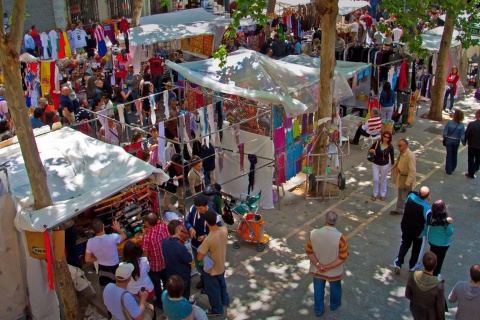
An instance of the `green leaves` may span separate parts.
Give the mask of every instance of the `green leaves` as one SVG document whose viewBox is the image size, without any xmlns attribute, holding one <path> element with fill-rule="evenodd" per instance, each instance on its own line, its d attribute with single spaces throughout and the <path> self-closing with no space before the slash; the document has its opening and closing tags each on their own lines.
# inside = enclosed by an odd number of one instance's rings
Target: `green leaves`
<svg viewBox="0 0 480 320">
<path fill-rule="evenodd" d="M 435 21 L 429 21 L 429 11 L 435 12 L 437 8 L 431 5 L 430 1 L 406 0 L 391 0 L 387 1 L 383 1 L 380 7 L 387 10 L 388 14 L 394 14 L 396 19 L 395 24 L 403 27 L 404 33 L 400 41 L 406 44 L 410 53 L 414 54 L 420 58 L 425 57 L 428 53 L 422 46 L 422 39 L 421 34 L 416 29 L 419 19 L 429 23 L 429 29 L 435 28 Z M 436 4 L 441 8 L 443 13 L 448 12 L 450 16 L 455 17 L 455 29 L 462 31 L 458 38 L 462 43 L 463 47 L 467 47 L 478 44 L 479 40 L 471 37 L 479 28 L 478 35 L 480 38 L 480 21 L 478 9 L 474 6 L 479 3 L 479 0 L 468 1 L 466 0 L 437 0 Z M 378 24 L 377 27 L 382 31 L 386 30 L 388 26 Z M 390 17 L 385 17 L 386 20 Z"/>
<path fill-rule="evenodd" d="M 227 27 L 224 37 L 227 42 L 236 38 L 236 32 L 240 24 L 242 18 L 250 16 L 257 25 L 265 26 L 267 22 L 267 18 L 263 11 L 266 7 L 266 0 L 237 0 L 237 9 L 233 11 L 232 16 L 232 20 Z M 225 44 L 222 44 L 218 50 L 213 53 L 213 57 L 220 60 L 220 67 L 223 67 L 226 63 L 226 59 L 228 55 L 227 49 Z"/>
</svg>

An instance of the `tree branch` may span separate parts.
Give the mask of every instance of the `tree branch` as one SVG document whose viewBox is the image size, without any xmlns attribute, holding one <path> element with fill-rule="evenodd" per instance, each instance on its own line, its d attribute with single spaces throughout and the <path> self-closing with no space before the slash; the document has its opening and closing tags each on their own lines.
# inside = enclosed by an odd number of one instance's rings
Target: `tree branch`
<svg viewBox="0 0 480 320">
<path fill-rule="evenodd" d="M 19 53 L 21 44 L 23 40 L 24 16 L 25 16 L 26 0 L 15 0 L 13 8 L 12 17 L 12 24 L 10 30 L 10 40 L 11 38 L 13 48 Z"/>
<path fill-rule="evenodd" d="M 5 35 L 5 30 L 3 20 L 0 26 L 0 37 L 2 37 L 2 39 Z M 2 19 L 4 14 L 3 7 L 3 1 L 0 1 L 0 14 L 2 14 Z"/>
</svg>

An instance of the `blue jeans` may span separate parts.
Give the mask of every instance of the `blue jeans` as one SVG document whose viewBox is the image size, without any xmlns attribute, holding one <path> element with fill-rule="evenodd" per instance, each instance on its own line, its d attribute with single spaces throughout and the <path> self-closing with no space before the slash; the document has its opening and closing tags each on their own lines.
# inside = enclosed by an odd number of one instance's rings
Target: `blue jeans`
<svg viewBox="0 0 480 320">
<path fill-rule="evenodd" d="M 205 186 L 207 186 L 211 184 L 211 182 L 210 175 L 211 171 L 208 171 L 204 169 L 204 178 Z"/>
<path fill-rule="evenodd" d="M 455 171 L 457 164 L 457 156 L 459 147 L 459 143 L 448 141 L 451 139 L 446 138 L 446 146 L 445 144 L 446 152 L 446 158 L 445 169 L 446 173 L 450 175 L 451 174 Z"/>
<path fill-rule="evenodd" d="M 450 97 L 450 103 L 449 110 L 451 111 L 453 107 L 454 99 L 454 92 L 453 88 L 447 88 L 444 97 L 444 101 L 443 110 L 446 110 L 447 106 L 447 102 L 449 95 Z"/>
<path fill-rule="evenodd" d="M 162 287 L 166 289 L 167 272 L 166 268 L 160 271 L 155 271 L 151 270 L 147 273 L 152 282 L 154 286 L 156 301 L 155 300 L 155 305 L 160 308 L 163 308 L 163 303 L 161 299 L 162 293 L 163 292 Z"/>
<path fill-rule="evenodd" d="M 324 307 L 324 300 L 325 288 L 326 280 L 313 277 L 314 293 L 314 311 L 316 314 L 320 314 L 324 313 L 325 308 Z M 337 309 L 341 305 L 342 289 L 341 284 L 341 280 L 330 282 L 330 308 L 332 311 Z"/>
<path fill-rule="evenodd" d="M 230 298 L 227 290 L 225 278 L 223 273 L 219 275 L 213 276 L 205 272 L 204 279 L 205 290 L 208 296 L 212 311 L 217 314 L 223 314 L 224 310 L 223 306 L 228 306 L 230 303 Z"/>
</svg>

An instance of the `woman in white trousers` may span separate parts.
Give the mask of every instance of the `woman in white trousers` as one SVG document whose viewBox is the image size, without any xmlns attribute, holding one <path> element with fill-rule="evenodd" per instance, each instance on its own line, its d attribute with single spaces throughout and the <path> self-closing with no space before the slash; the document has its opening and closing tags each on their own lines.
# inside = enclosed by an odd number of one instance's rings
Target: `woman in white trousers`
<svg viewBox="0 0 480 320">
<path fill-rule="evenodd" d="M 371 153 L 375 153 L 375 159 L 372 163 L 373 179 L 373 190 L 372 201 L 376 201 L 378 196 L 381 201 L 385 200 L 387 189 L 387 174 L 394 162 L 394 148 L 391 142 L 392 138 L 391 132 L 387 131 L 382 133 L 382 138 L 376 142 L 372 145 L 369 151 Z"/>
</svg>

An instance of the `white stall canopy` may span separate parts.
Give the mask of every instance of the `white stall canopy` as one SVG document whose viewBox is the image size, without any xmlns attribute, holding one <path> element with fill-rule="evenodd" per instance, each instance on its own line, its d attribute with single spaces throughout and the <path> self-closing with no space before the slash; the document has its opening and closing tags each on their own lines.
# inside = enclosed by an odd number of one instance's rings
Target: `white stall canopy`
<svg viewBox="0 0 480 320">
<path fill-rule="evenodd" d="M 189 9 L 185 10 L 147 16 L 141 17 L 139 21 L 140 25 L 153 24 L 158 24 L 166 26 L 171 26 L 179 24 L 187 24 L 204 21 L 209 21 L 214 20 L 218 18 L 218 16 L 208 12 L 203 8 L 197 8 L 193 9 Z"/>
<path fill-rule="evenodd" d="M 442 25 L 441 27 L 437 27 L 429 30 L 425 33 L 421 35 L 422 37 L 422 47 L 427 50 L 433 52 L 438 52 L 440 48 L 440 45 L 444 29 Z M 449 48 L 453 48 L 461 45 L 460 41 L 456 39 L 460 33 L 456 30 L 454 30 L 452 40 Z"/>
<path fill-rule="evenodd" d="M 53 201 L 53 205 L 39 210 L 33 210 L 33 199 L 24 161 L 19 144 L 0 149 L 0 164 L 9 161 L 8 168 L 12 193 L 16 201 L 22 206 L 23 210 L 18 214 L 15 221 L 18 229 L 30 231 L 44 231 L 46 227 L 51 228 L 77 215 L 100 201 L 133 184 L 154 174 L 157 180 L 162 183 L 168 180 L 168 176 L 161 170 L 155 168 L 149 164 L 125 152 L 123 148 L 105 143 L 69 128 L 63 129 L 36 137 L 40 158 L 46 170 L 49 190 Z"/>
<path fill-rule="evenodd" d="M 339 10 L 338 15 L 343 16 L 348 14 L 352 12 L 368 6 L 369 8 L 371 4 L 367 1 L 363 1 L 343 0 L 339 0 L 338 4 Z"/>
<path fill-rule="evenodd" d="M 319 69 L 272 59 L 265 55 L 251 50 L 242 49 L 230 54 L 227 58 L 227 62 L 223 69 L 219 67 L 220 60 L 212 59 L 187 63 L 176 64 L 167 60 L 167 65 L 192 82 L 197 84 L 220 92 L 227 93 L 262 102 L 283 105 L 287 115 L 291 117 L 316 111 L 318 98 L 318 86 L 320 74 Z M 351 91 L 344 77 L 339 76 L 337 81 L 345 83 L 351 96 Z"/>
</svg>

